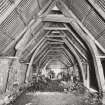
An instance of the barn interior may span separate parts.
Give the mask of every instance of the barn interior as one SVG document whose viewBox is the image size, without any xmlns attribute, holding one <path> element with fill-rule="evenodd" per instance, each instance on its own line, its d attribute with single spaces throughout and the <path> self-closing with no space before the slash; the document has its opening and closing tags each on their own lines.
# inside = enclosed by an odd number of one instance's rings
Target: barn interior
<svg viewBox="0 0 105 105">
<path fill-rule="evenodd" d="M 105 40 L 105 0 L 0 0 L 0 105 L 104 105 L 105 103 Z"/>
</svg>

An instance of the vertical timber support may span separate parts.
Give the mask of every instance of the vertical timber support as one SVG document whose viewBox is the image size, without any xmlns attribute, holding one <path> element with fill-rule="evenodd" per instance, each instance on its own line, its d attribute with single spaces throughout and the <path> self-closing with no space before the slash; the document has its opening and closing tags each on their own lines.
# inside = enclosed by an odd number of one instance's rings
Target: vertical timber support
<svg viewBox="0 0 105 105">
<path fill-rule="evenodd" d="M 68 41 L 65 39 L 64 39 L 66 44 L 67 44 L 70 49 L 70 50 L 74 55 L 78 63 L 78 66 L 81 71 L 83 82 L 84 85 L 85 83 L 85 77 L 84 70 L 82 65 L 81 58 L 80 59 L 79 55 L 77 55 L 76 51 L 75 51 Z"/>
<path fill-rule="evenodd" d="M 75 26 L 76 31 L 78 32 L 80 36 L 85 42 L 90 50 L 94 64 L 95 71 L 98 83 L 99 89 L 102 89 L 100 90 L 105 91 L 104 86 L 105 88 L 105 81 L 103 69 L 101 62 L 101 60 L 96 56 L 99 56 L 98 50 L 94 41 L 94 40 L 91 39 L 87 34 L 82 31 L 82 30 L 76 22 L 77 21 L 75 21 L 71 23 L 74 28 Z"/>
<path fill-rule="evenodd" d="M 82 64 L 84 69 L 85 79 L 85 85 L 89 90 L 89 83 L 90 85 L 89 78 L 90 80 L 89 75 L 89 66 L 87 62 L 85 61 L 83 61 Z"/>
<path fill-rule="evenodd" d="M 9 72 L 8 74 L 9 70 L 10 59 L 4 58 L 2 59 L 0 59 L 0 94 L 4 93 L 6 90 L 8 78 L 8 77 Z"/>
<path fill-rule="evenodd" d="M 29 82 L 32 81 L 32 76 L 33 78 L 32 74 L 33 74 L 32 68 L 33 69 L 31 65 L 31 71 L 30 69 L 29 77 L 25 79 Z"/>
<path fill-rule="evenodd" d="M 89 65 L 87 63 L 87 86 L 88 90 L 90 86 L 90 78 L 89 69 Z"/>
<path fill-rule="evenodd" d="M 25 82 L 26 75 L 27 69 L 27 65 L 23 63 L 21 63 L 20 64 L 19 59 L 17 61 L 15 61 L 16 63 L 15 67 L 17 67 L 17 80 L 19 84 L 21 84 Z M 28 27 L 28 31 L 26 31 L 25 35 L 23 37 L 17 44 L 15 47 L 15 48 L 17 51 L 15 56 L 18 56 L 16 57 L 20 58 L 23 50 L 25 47 L 30 37 L 31 33 L 31 29 L 29 28 Z"/>
<path fill-rule="evenodd" d="M 20 59 L 16 59 L 13 61 L 12 68 L 14 72 L 15 70 L 14 75 L 13 86 L 15 84 L 19 85 L 23 84 L 25 80 L 25 76 L 27 68 L 27 65 L 23 63 L 20 63 L 19 60 Z M 12 79 L 12 78 L 11 77 L 11 79 Z"/>
<path fill-rule="evenodd" d="M 98 71 L 101 83 L 103 92 L 105 92 L 105 81 L 103 69 L 100 58 L 97 58 L 97 55 L 96 58 L 96 59 Z"/>
<path fill-rule="evenodd" d="M 20 85 L 24 83 L 25 81 L 25 77 L 27 66 L 28 65 L 26 65 L 22 63 L 23 64 L 19 63 L 19 68 L 17 72 L 17 80 L 19 84 Z"/>
</svg>

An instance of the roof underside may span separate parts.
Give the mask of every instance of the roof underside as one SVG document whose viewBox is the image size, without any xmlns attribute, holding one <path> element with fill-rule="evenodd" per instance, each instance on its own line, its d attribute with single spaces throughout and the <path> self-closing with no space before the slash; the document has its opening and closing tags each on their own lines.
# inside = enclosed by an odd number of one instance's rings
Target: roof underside
<svg viewBox="0 0 105 105">
<path fill-rule="evenodd" d="M 65 43 L 71 42 L 71 46 L 75 41 L 75 43 L 73 47 L 77 50 L 79 56 L 79 52 L 86 60 L 86 51 L 87 49 L 83 46 L 86 46 L 82 43 L 81 39 L 76 36 L 76 32 L 74 32 L 69 24 L 71 22 L 70 17 L 76 21 L 79 25 L 90 37 L 95 42 L 101 53 L 105 53 L 105 22 L 104 17 L 105 13 L 105 1 L 103 0 L 17 0 L 13 2 L 12 1 L 14 0 L 1 0 L 0 3 L 0 15 L 1 13 L 0 20 L 0 54 L 3 55 L 14 55 L 16 50 L 15 47 L 19 40 L 26 34 L 28 29 L 31 25 L 33 30 L 32 29 L 31 34 L 29 31 L 30 36 L 28 39 L 29 44 L 28 44 L 23 52 L 23 56 L 21 56 L 25 59 L 29 59 L 31 54 L 32 54 L 35 49 L 33 50 L 34 46 L 41 42 L 41 39 L 43 43 L 42 47 L 46 42 L 48 43 L 46 46 L 52 46 L 51 41 L 56 44 L 57 41 L 57 45 L 59 43 L 65 50 Z M 48 38 L 45 39 L 41 38 L 44 36 Z M 63 40 L 66 34 L 65 42 Z M 41 23 L 39 19 L 39 18 L 42 18 Z M 58 37 L 60 33 L 60 38 L 57 38 Z M 33 38 L 35 39 L 36 38 L 38 40 L 33 40 Z M 96 6 L 98 6 L 98 11 L 96 7 Z M 49 48 L 48 50 L 51 50 L 50 47 Z M 35 24 L 35 26 L 33 25 L 31 24 Z M 55 9 L 56 11 L 53 10 Z"/>
</svg>

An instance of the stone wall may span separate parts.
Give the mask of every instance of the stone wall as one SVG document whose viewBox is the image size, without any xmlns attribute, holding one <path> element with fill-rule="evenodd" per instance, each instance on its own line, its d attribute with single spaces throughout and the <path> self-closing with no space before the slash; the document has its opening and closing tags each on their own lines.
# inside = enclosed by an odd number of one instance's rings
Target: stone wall
<svg viewBox="0 0 105 105">
<path fill-rule="evenodd" d="M 19 62 L 18 60 L 14 60 L 12 63 L 11 68 L 10 66 L 11 70 L 10 68 L 8 83 L 7 90 L 11 91 L 11 90 L 17 86 L 18 86 L 24 83 L 25 82 L 25 78 L 27 67 L 28 66 L 24 64 Z"/>
</svg>

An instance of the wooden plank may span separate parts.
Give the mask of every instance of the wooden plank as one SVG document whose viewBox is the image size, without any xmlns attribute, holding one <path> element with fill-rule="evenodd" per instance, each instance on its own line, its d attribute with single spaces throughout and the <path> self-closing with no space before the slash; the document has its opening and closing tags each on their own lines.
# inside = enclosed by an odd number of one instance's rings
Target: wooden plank
<svg viewBox="0 0 105 105">
<path fill-rule="evenodd" d="M 94 7 L 97 12 L 105 19 L 105 13 L 102 9 L 96 2 L 96 0 L 88 0 L 90 4 Z"/>
<path fill-rule="evenodd" d="M 82 47 L 83 47 L 86 51 L 87 49 L 84 45 L 76 36 L 69 27 L 65 24 L 65 25 L 68 29 L 68 30 L 71 34 Z"/>
<path fill-rule="evenodd" d="M 64 50 L 71 59 L 74 65 L 75 62 L 75 59 L 73 55 L 67 50 L 69 49 L 64 49 Z"/>
<path fill-rule="evenodd" d="M 71 52 L 72 52 L 76 59 L 79 65 L 83 78 L 83 82 L 85 85 L 85 78 L 84 71 L 80 57 L 77 53 L 74 48 L 67 40 L 68 39 L 65 39 L 65 43 L 69 48 Z"/>
<path fill-rule="evenodd" d="M 49 51 L 49 56 L 50 55 L 52 55 L 52 54 L 55 55 L 58 53 L 61 54 L 62 54 L 71 62 L 73 61 L 71 59 L 72 57 L 66 54 L 69 54 L 65 51 L 68 51 L 64 49 L 66 48 L 64 47 L 60 48 L 57 48 L 55 51 L 53 48 L 47 51 Z M 52 53 L 50 54 L 50 52 L 55 52 L 53 53 L 55 54 Z M 57 53 L 55 53 L 56 51 Z"/>
<path fill-rule="evenodd" d="M 5 54 L 9 49 L 10 48 L 18 41 L 21 39 L 24 34 L 28 29 L 35 21 L 34 19 L 30 21 L 29 25 L 25 27 L 23 31 L 11 42 L 3 51 L 2 54 Z"/>
<path fill-rule="evenodd" d="M 44 27 L 44 30 L 51 30 L 49 31 L 54 30 L 68 30 L 68 28 L 62 27 Z"/>
<path fill-rule="evenodd" d="M 86 60 L 87 60 L 87 57 L 83 54 L 85 53 L 81 52 L 81 50 L 74 44 L 76 43 L 73 43 L 71 39 L 67 36 L 65 32 L 64 33 L 65 37 L 64 41 L 65 39 L 69 41 L 69 42 L 74 48 L 75 49 L 76 49 L 79 54 Z"/>
<path fill-rule="evenodd" d="M 9 9 L 4 13 L 6 14 L 3 14 L 0 18 L 0 25 L 10 14 L 18 5 L 22 0 L 15 0 L 15 2 L 9 7 L 11 8 L 7 8 Z"/>
<path fill-rule="evenodd" d="M 22 52 L 26 50 L 33 42 L 36 38 L 37 40 L 37 38 L 41 33 L 43 31 L 43 27 L 40 31 L 37 32 L 39 33 L 36 33 L 32 40 L 29 42 L 23 50 Z"/>
<path fill-rule="evenodd" d="M 35 28 L 35 27 L 37 27 L 37 26 L 41 22 L 41 19 L 40 18 L 37 20 L 37 22 L 35 22 L 35 19 L 32 19 L 28 25 L 29 25 L 24 28 L 24 30 L 16 37 L 16 39 L 13 40 L 12 42 L 9 44 L 9 46 L 6 47 L 6 49 L 2 53 L 4 54 L 4 53 L 6 53 L 6 51 L 8 51 L 9 48 L 11 48 L 21 38 L 25 31 L 27 31 L 28 28 L 31 27 L 31 30 L 33 30 L 33 27 Z M 44 9 L 41 10 L 39 13 L 41 13 Z M 52 0 L 49 1 L 50 4 Z M 19 0 L 16 0 L 19 1 Z M 20 1 L 21 1 L 21 0 Z M 17 3 L 17 2 L 16 2 Z M 47 4 L 48 5 L 48 4 Z M 47 8 L 47 7 L 46 8 Z M 1 20 L 0 21 L 1 21 Z"/>
<path fill-rule="evenodd" d="M 57 5 L 59 8 L 63 13 L 64 14 L 66 14 L 64 15 L 71 18 L 72 16 L 74 20 L 74 23 L 73 20 L 71 24 L 76 23 L 77 23 L 78 26 L 83 29 L 86 34 L 90 37 L 101 50 L 105 53 L 105 50 L 101 45 L 93 36 L 89 31 L 87 28 L 86 30 L 86 28 L 82 23 L 75 15 L 63 2 L 59 0 L 59 3 L 58 1 Z"/>
<path fill-rule="evenodd" d="M 45 10 L 41 16 L 42 17 L 43 15 L 43 17 L 48 15 L 49 13 L 55 5 L 56 3 L 56 1 L 55 0 L 51 0 L 54 2 L 50 3 L 50 4 L 48 8 L 47 7 L 46 12 Z"/>
<path fill-rule="evenodd" d="M 53 53 L 53 50 L 49 50 L 45 56 L 43 56 L 43 57 L 40 61 L 39 63 L 45 61 L 46 58 L 51 58 L 49 59 L 56 57 L 54 58 L 58 58 L 63 59 L 64 62 L 65 60 L 67 64 L 69 62 L 71 64 L 71 60 L 69 61 L 69 59 L 62 53 L 63 52 L 59 50 L 59 52 L 58 50 L 56 54 L 54 53 L 53 55 L 49 55 L 52 51 Z"/>
<path fill-rule="evenodd" d="M 42 54 L 42 52 L 36 55 L 39 57 L 35 57 L 38 58 L 34 60 L 34 64 L 36 64 L 36 62 L 42 58 L 44 56 L 45 56 L 48 49 L 48 46 L 43 52 Z M 39 55 L 40 56 L 38 56 L 38 55 Z"/>
<path fill-rule="evenodd" d="M 50 51 L 56 51 L 60 53 L 63 53 L 68 59 L 69 61 L 70 59 L 70 63 L 72 58 L 72 62 L 74 62 L 73 59 L 73 57 L 71 57 L 71 53 L 70 55 L 69 53 L 69 51 L 67 54 L 67 50 L 66 51 L 65 47 L 61 46 L 63 47 L 53 47 L 49 46 L 49 48 L 47 47 L 49 49 L 45 49 L 42 54 L 40 50 L 40 54 L 39 51 L 36 55 L 36 59 L 37 58 L 39 58 L 35 60 L 34 63 L 38 61 L 39 59 L 43 59 L 41 58 L 46 55 L 48 53 L 50 53 Z M 69 54 L 69 55 L 66 55 L 68 54 Z M 49 42 L 49 44 L 50 44 L 50 43 Z M 37 56 L 38 56 L 39 57 L 37 57 Z"/>
<path fill-rule="evenodd" d="M 61 14 L 57 15 L 59 14 L 55 14 L 51 15 L 48 15 L 44 17 L 40 17 L 42 18 L 42 21 L 47 22 L 58 22 L 69 23 L 73 21 L 75 19 L 71 18 L 68 18 L 63 15 L 59 15 Z"/>
<path fill-rule="evenodd" d="M 40 12 L 39 11 L 38 16 L 41 16 L 51 4 L 53 1 L 54 0 L 49 0 L 48 3 L 43 7 L 45 8 L 42 8 Z"/>
<path fill-rule="evenodd" d="M 36 52 L 35 59 L 36 57 L 35 61 L 36 60 L 41 56 L 44 54 L 44 56 L 49 48 L 49 43 L 46 42 L 45 45 L 42 46 L 38 52 L 37 54 Z M 42 54 L 42 52 L 43 52 L 43 53 Z"/>
<path fill-rule="evenodd" d="M 63 41 L 64 40 L 54 39 L 50 37 L 46 37 L 47 40 L 51 41 L 60 42 L 65 42 Z"/>
<path fill-rule="evenodd" d="M 32 19 L 28 25 L 29 26 L 26 26 L 22 32 L 8 45 L 4 50 L 2 53 L 5 54 L 9 49 L 10 48 L 18 41 L 24 36 L 22 35 L 26 35 L 24 33 L 31 29 L 32 32 L 33 30 L 33 26 L 34 28 L 37 27 L 41 22 L 41 20 L 39 18 L 36 23 L 34 19 Z"/>
<path fill-rule="evenodd" d="M 33 31 L 36 32 L 38 30 L 37 27 L 38 29 L 41 23 L 41 20 L 39 19 L 31 26 L 30 26 L 22 38 L 17 44 L 15 47 L 16 50 L 21 49 L 22 51 L 27 44 L 30 36 L 30 34 L 31 36 Z M 37 37 L 37 36 L 38 35 L 34 36 Z"/>
<path fill-rule="evenodd" d="M 97 79 L 99 88 L 103 90 L 104 90 L 105 85 L 105 81 L 102 65 L 100 59 L 96 58 L 96 55 L 98 55 L 98 50 L 97 52 L 96 44 L 105 54 L 105 49 L 101 46 L 97 40 L 95 40 L 95 39 L 92 35 L 81 22 L 82 21 L 78 21 L 80 20 L 75 16 L 71 10 L 67 8 L 67 7 L 63 2 L 59 1 L 60 2 L 61 2 L 59 6 L 63 13 L 67 12 L 66 13 L 67 16 L 68 14 L 68 17 L 72 17 L 71 16 L 77 21 L 72 22 L 72 24 L 70 25 L 74 26 L 74 30 L 75 28 L 78 32 L 81 38 L 83 38 L 86 42 L 88 45 L 89 43 L 91 44 L 87 47 L 91 48 L 89 49 L 93 51 L 91 51 L 93 58 L 94 56 L 94 65 Z"/>
<path fill-rule="evenodd" d="M 65 66 L 67 66 L 65 63 L 63 58 L 61 57 L 63 56 L 49 56 L 44 59 L 42 60 L 44 61 L 42 61 L 38 64 L 42 66 L 40 67 L 44 67 L 47 63 L 48 65 L 48 61 L 49 62 L 52 60 L 57 60 L 62 61 Z M 71 64 L 69 61 L 69 66 Z M 61 69 L 63 69 L 62 67 Z M 67 63 L 68 63 L 68 62 L 67 61 Z"/>
<path fill-rule="evenodd" d="M 56 48 L 55 46 L 55 49 L 51 47 L 46 53 L 48 52 L 49 54 L 50 51 L 54 51 L 54 50 L 60 53 L 62 53 L 68 58 L 70 58 L 68 60 L 73 63 L 74 63 L 74 59 L 72 55 L 65 49 L 65 47 Z"/>
<path fill-rule="evenodd" d="M 36 55 L 41 48 L 42 46 L 46 44 L 46 40 L 44 40 L 44 41 L 42 40 L 43 41 L 38 43 L 38 45 L 37 45 L 33 48 L 33 52 L 35 50 L 34 54 L 32 56 L 31 60 L 30 61 L 29 65 L 27 70 L 27 73 L 26 73 L 26 84 L 28 82 L 28 78 L 30 74 L 30 71 L 31 71 L 31 67 L 34 60 L 34 59 Z M 41 43 L 41 45 L 39 46 L 39 43 Z M 39 46 L 39 47 L 38 46 Z M 36 48 L 37 48 L 37 49 Z M 36 49 L 36 50 L 35 49 Z"/>
<path fill-rule="evenodd" d="M 18 59 L 18 57 L 14 56 L 0 56 L 0 59 Z"/>
<path fill-rule="evenodd" d="M 57 35 L 49 34 L 51 35 L 46 35 L 46 37 L 47 37 L 50 38 L 48 37 L 57 38 L 65 38 L 65 36 L 63 35 Z"/>
<path fill-rule="evenodd" d="M 53 31 L 50 33 L 55 34 L 60 34 L 60 31 L 55 30 L 57 31 Z"/>
<path fill-rule="evenodd" d="M 105 58 L 105 56 L 103 56 L 98 55 L 95 57 L 102 59 L 100 58 Z"/>
<path fill-rule="evenodd" d="M 88 60 L 86 56 L 85 54 L 84 56 L 84 53 L 72 42 L 73 41 L 68 38 L 69 42 L 73 47 L 75 49 L 76 49 L 79 54 L 86 60 Z"/>
<path fill-rule="evenodd" d="M 38 50 L 40 46 L 44 46 L 42 45 L 44 44 L 46 40 L 43 38 L 35 45 L 35 46 L 28 54 L 25 58 L 26 61 L 26 57 L 27 58 L 33 53 L 36 48 L 38 48 Z"/>
</svg>

